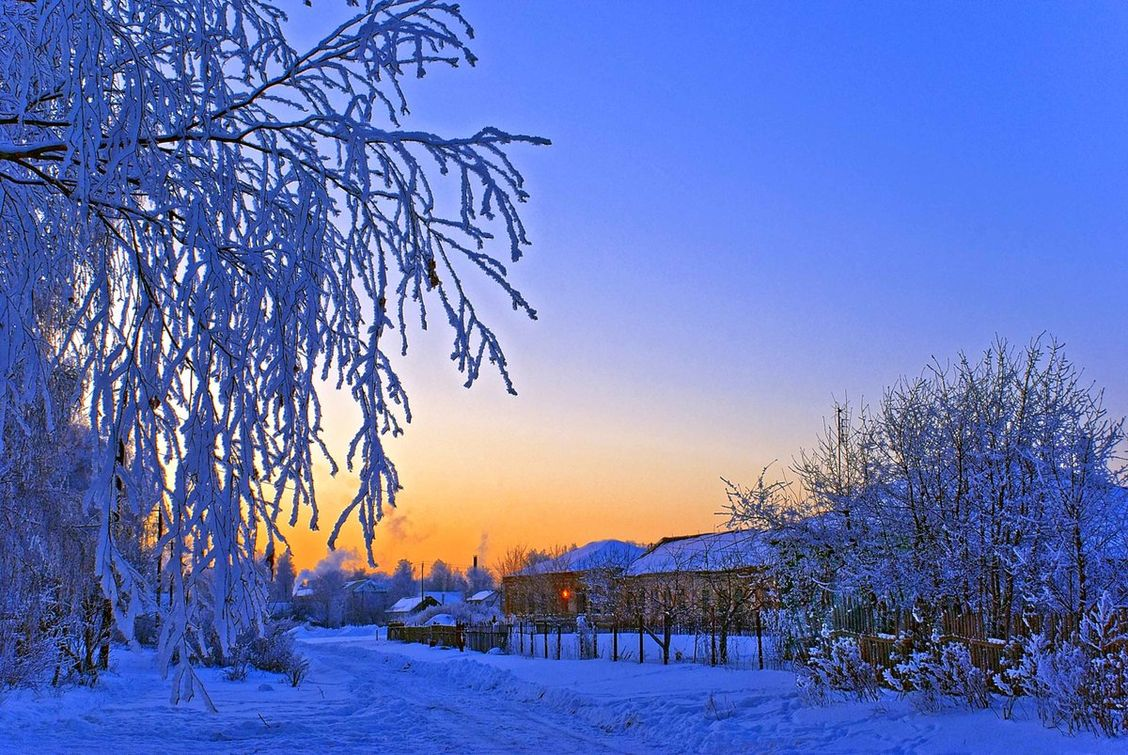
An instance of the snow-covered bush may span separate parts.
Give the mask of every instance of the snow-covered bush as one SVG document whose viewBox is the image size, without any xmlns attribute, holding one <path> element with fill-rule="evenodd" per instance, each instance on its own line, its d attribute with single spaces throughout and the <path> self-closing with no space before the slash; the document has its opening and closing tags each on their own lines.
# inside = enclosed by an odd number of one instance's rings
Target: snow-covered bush
<svg viewBox="0 0 1128 755">
<path fill-rule="evenodd" d="M 298 688 L 308 674 L 309 668 L 309 661 L 304 658 L 298 658 L 288 667 L 283 677 L 290 683 L 291 687 Z"/>
<path fill-rule="evenodd" d="M 249 632 L 243 634 L 225 657 L 213 659 L 213 664 L 226 666 L 225 676 L 231 681 L 246 679 L 247 668 L 251 667 L 264 671 L 281 674 L 288 677 L 306 661 L 296 650 L 293 636 L 290 631 L 295 625 L 291 622 L 271 622 L 267 626 L 263 634 L 259 635 Z"/>
<path fill-rule="evenodd" d="M 1037 701 L 1039 715 L 1045 724 L 1072 732 L 1086 730 L 1109 736 L 1128 736 L 1128 642 L 1118 613 L 1107 595 L 1103 595 L 1081 623 L 1078 644 L 1066 643 L 1051 649 L 1042 636 L 1028 640 L 1023 659 L 1014 677 Z"/>
<path fill-rule="evenodd" d="M 883 671 L 883 681 L 893 689 L 909 697 L 915 706 L 922 710 L 937 710 L 946 698 L 954 698 L 972 708 L 987 708 L 990 698 L 986 673 L 973 664 L 968 648 L 960 642 L 933 637 L 926 641 L 915 641 L 905 633 L 898 637 L 892 657 L 892 667 Z"/>
<path fill-rule="evenodd" d="M 824 704 L 831 699 L 832 691 L 840 691 L 849 693 L 861 700 L 876 700 L 878 695 L 878 680 L 875 667 L 862 658 L 857 639 L 849 636 L 828 637 L 810 649 L 806 664 L 800 667 L 798 683 L 802 697 L 811 704 Z"/>
</svg>

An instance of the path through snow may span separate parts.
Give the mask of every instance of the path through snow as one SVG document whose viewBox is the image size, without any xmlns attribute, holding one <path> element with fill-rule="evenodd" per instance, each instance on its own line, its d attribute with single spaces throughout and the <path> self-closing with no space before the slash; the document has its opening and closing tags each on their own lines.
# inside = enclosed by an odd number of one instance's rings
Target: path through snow
<svg viewBox="0 0 1128 755">
<path fill-rule="evenodd" d="M 219 713 L 209 714 L 196 705 L 174 707 L 168 703 L 169 685 L 154 672 L 151 653 L 118 652 L 116 672 L 105 675 L 97 688 L 54 693 L 11 693 L 0 702 L 0 752 L 255 752 L 522 753 L 773 752 L 995 753 L 1124 752 L 1126 744 L 1089 736 L 1069 737 L 1043 727 L 1026 711 L 1018 721 L 1001 721 L 995 711 L 950 711 L 933 715 L 917 714 L 906 702 L 888 694 L 880 703 L 839 703 L 821 709 L 802 706 L 795 692 L 794 676 L 784 672 L 733 671 L 686 664 L 668 666 L 598 661 L 551 661 L 458 652 L 375 640 L 370 630 L 300 631 L 300 648 L 312 660 L 309 678 L 295 690 L 273 675 L 255 671 L 243 682 L 227 682 L 216 669 L 202 672 Z"/>
</svg>

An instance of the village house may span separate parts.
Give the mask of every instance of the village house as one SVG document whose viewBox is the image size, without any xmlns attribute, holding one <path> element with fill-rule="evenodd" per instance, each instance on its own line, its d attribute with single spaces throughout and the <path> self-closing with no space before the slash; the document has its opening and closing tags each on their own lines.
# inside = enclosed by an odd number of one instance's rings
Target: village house
<svg viewBox="0 0 1128 755">
<path fill-rule="evenodd" d="M 487 609 L 490 608 L 498 608 L 500 604 L 500 594 L 498 590 L 487 589 L 475 593 L 466 599 L 466 602 L 470 607 Z"/>
<path fill-rule="evenodd" d="M 370 624 L 379 623 L 384 620 L 386 611 L 389 607 L 388 587 L 384 582 L 373 578 L 351 580 L 345 584 L 345 622 L 351 624 Z"/>
<path fill-rule="evenodd" d="M 573 617 L 579 614 L 604 614 L 613 606 L 614 581 L 630 563 L 645 550 L 637 544 L 616 540 L 603 540 L 590 543 L 548 560 L 535 564 L 503 578 L 504 612 L 510 616 Z"/>
<path fill-rule="evenodd" d="M 687 627 L 707 628 L 712 624 L 722 624 L 727 627 L 747 626 L 757 610 L 766 606 L 769 599 L 769 585 L 763 568 L 772 554 L 764 533 L 750 530 L 738 530 L 686 536 L 663 538 L 628 566 L 621 575 L 617 605 L 619 615 L 629 618 L 641 616 L 647 624 L 664 624 L 668 622 Z"/>
<path fill-rule="evenodd" d="M 400 599 L 387 609 L 385 616 L 389 623 L 402 622 L 414 615 L 430 607 L 440 605 L 436 599 L 427 595 L 414 595 Z"/>
</svg>

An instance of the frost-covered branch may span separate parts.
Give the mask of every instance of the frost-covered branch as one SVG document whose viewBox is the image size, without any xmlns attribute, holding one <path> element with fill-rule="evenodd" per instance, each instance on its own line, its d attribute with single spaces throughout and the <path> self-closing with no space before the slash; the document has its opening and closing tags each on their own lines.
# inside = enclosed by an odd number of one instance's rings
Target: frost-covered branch
<svg viewBox="0 0 1128 755">
<path fill-rule="evenodd" d="M 255 617 L 262 593 L 254 555 L 275 553 L 279 520 L 296 523 L 304 510 L 317 527 L 314 454 L 328 458 L 318 381 L 331 379 L 357 402 L 362 418 L 345 460 L 359 469 L 360 489 L 332 529 L 331 546 L 347 520 L 358 519 L 370 556 L 374 528 L 401 484 L 381 439 L 411 419 L 407 396 L 390 356 L 406 352 L 408 323 L 437 311 L 451 329 L 452 359 L 471 385 L 488 362 L 514 390 L 500 342 L 464 292 L 467 276 L 484 276 L 505 293 L 514 309 L 536 317 L 493 249 L 516 261 L 529 241 L 518 208 L 529 196 L 507 150 L 517 144 L 548 144 L 544 139 L 486 128 L 468 137 L 448 137 L 400 126 L 409 109 L 402 79 L 474 59 L 465 42 L 473 33 L 455 4 L 426 0 L 368 2 L 306 51 L 287 42 L 287 17 L 280 7 L 262 0 L 66 0 L 31 2 L 0 0 L 0 321 L 0 416 L 44 396 L 51 365 L 75 364 L 96 450 L 88 503 L 104 514 L 98 573 L 126 632 L 136 611 L 152 609 L 154 587 L 125 560 L 108 524 L 118 506 L 161 520 L 164 563 L 163 658 L 187 658 L 212 633 L 222 646 Z M 62 288 L 69 311 L 56 343 L 44 352 L 33 305 L 47 288 Z"/>
</svg>

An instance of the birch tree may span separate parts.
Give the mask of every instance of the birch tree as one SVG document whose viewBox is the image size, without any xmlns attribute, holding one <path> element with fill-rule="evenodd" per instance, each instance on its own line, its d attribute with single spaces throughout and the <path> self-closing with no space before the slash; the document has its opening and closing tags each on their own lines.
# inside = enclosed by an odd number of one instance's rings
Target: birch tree
<svg viewBox="0 0 1128 755">
<path fill-rule="evenodd" d="M 254 568 L 256 553 L 272 560 L 281 539 L 278 523 L 320 525 L 314 482 L 315 457 L 338 469 L 325 444 L 320 381 L 328 381 L 355 401 L 362 418 L 344 459 L 360 480 L 356 495 L 331 527 L 330 548 L 348 520 L 358 521 L 371 561 L 373 530 L 401 484 L 382 442 L 411 419 L 410 405 L 392 360 L 407 350 L 408 323 L 447 325 L 452 359 L 469 387 L 489 368 L 514 390 L 499 340 L 465 290 L 475 277 L 493 285 L 517 312 L 535 318 L 535 311 L 509 280 L 507 262 L 518 260 L 529 242 L 518 208 L 528 197 L 510 149 L 546 140 L 489 128 L 454 138 L 408 127 L 404 81 L 435 68 L 476 62 L 467 44 L 474 34 L 457 5 L 435 0 L 386 0 L 349 3 L 349 16 L 306 50 L 289 42 L 290 25 L 318 19 L 311 9 L 258 0 L 0 0 L 0 421 L 49 396 L 50 376 L 60 363 L 73 366 L 79 379 L 72 400 L 82 407 L 93 438 L 92 481 L 84 499 L 102 518 L 95 570 L 124 632 L 140 610 L 153 610 L 157 585 L 124 558 L 110 523 L 119 506 L 156 522 L 163 565 L 161 658 L 167 669 L 175 658 L 177 695 L 190 696 L 196 687 L 188 661 L 211 632 L 223 648 L 262 614 L 263 578 Z M 47 344 L 34 309 L 46 291 L 59 292 L 66 307 L 58 340 Z"/>
</svg>

